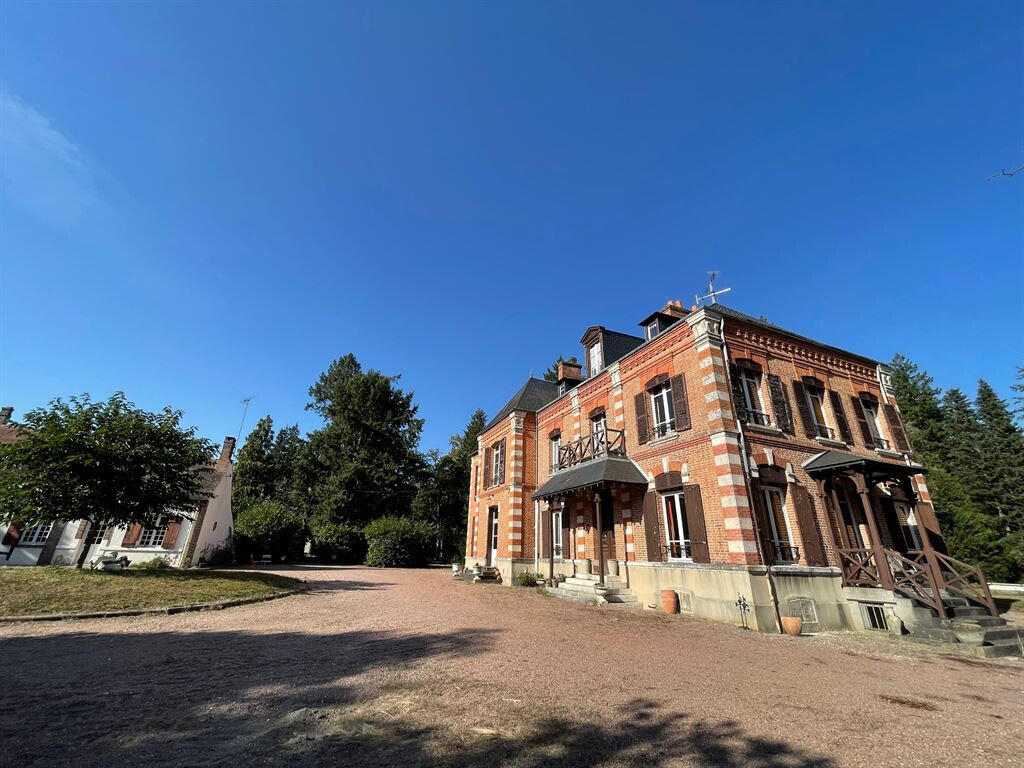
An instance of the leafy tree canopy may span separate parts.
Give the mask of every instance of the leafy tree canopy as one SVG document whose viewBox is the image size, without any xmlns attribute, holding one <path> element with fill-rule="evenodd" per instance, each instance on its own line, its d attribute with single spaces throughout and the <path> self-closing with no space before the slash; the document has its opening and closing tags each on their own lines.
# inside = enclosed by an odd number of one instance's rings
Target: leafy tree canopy
<svg viewBox="0 0 1024 768">
<path fill-rule="evenodd" d="M 168 514 L 187 516 L 199 500 L 211 495 L 203 489 L 204 477 L 214 453 L 214 444 L 195 436 L 195 429 L 181 427 L 182 412 L 166 408 L 156 414 L 138 408 L 119 391 L 104 402 L 93 402 L 87 394 L 54 402 L 25 414 L 23 440 L 0 447 L 0 521 L 21 521 L 27 524 L 82 519 L 114 525 L 154 525 L 160 516 Z"/>
</svg>

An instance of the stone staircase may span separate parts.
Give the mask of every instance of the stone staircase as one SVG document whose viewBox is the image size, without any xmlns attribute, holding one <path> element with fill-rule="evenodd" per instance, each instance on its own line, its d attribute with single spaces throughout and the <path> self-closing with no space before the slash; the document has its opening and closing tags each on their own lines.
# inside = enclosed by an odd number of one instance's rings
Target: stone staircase
<svg viewBox="0 0 1024 768">
<path fill-rule="evenodd" d="M 905 617 L 905 628 L 912 638 L 924 641 L 959 643 L 970 647 L 975 656 L 989 658 L 1015 656 L 1024 656 L 1024 627 L 1010 626 L 1003 617 L 991 616 L 986 609 L 971 603 L 964 598 L 943 595 L 943 602 L 952 616 L 948 619 L 940 619 L 936 612 L 915 602 L 907 600 L 901 612 Z"/>
<path fill-rule="evenodd" d="M 604 589 L 600 588 L 599 577 L 595 574 L 581 574 L 568 578 L 556 587 L 548 590 L 550 594 L 560 598 L 576 602 L 594 604 L 625 604 L 639 607 L 638 600 L 626 586 L 624 579 L 616 576 L 606 576 Z"/>
</svg>

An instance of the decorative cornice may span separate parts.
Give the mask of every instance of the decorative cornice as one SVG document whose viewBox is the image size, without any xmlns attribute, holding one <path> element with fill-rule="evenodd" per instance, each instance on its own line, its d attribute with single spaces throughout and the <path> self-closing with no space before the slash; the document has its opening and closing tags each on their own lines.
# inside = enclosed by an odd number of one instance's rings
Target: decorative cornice
<svg viewBox="0 0 1024 768">
<path fill-rule="evenodd" d="M 809 344 L 768 333 L 745 326 L 729 325 L 728 335 L 754 347 L 764 349 L 799 359 L 805 362 L 856 375 L 863 379 L 870 380 L 875 379 L 876 370 L 864 364 L 856 362 L 825 349 L 816 349 Z"/>
</svg>

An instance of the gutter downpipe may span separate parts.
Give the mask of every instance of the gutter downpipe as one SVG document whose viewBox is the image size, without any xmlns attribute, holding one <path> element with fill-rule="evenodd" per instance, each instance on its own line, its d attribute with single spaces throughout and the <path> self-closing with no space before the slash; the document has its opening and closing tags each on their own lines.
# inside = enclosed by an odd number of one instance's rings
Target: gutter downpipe
<svg viewBox="0 0 1024 768">
<path fill-rule="evenodd" d="M 539 535 L 540 528 L 539 524 L 540 506 L 540 500 L 534 500 L 534 574 L 539 573 L 540 546 Z M 536 473 L 539 468 L 539 447 L 540 443 L 539 426 L 539 420 L 537 412 L 534 413 L 535 451 L 535 460 L 534 465 Z"/>
<path fill-rule="evenodd" d="M 772 602 L 777 631 L 782 635 L 781 617 L 776 587 L 771 568 L 764 554 L 757 515 L 753 506 L 753 491 L 750 483 L 751 471 L 749 464 L 747 447 L 742 424 L 735 412 L 735 404 L 733 404 L 736 418 L 736 426 L 739 437 L 741 453 L 741 460 L 744 471 L 744 481 L 751 504 L 750 511 L 756 546 L 759 556 L 766 568 L 766 576 Z M 732 392 L 732 385 L 729 367 L 730 356 L 725 340 L 725 318 L 722 316 L 722 345 L 725 362 L 725 374 L 729 391 Z"/>
</svg>

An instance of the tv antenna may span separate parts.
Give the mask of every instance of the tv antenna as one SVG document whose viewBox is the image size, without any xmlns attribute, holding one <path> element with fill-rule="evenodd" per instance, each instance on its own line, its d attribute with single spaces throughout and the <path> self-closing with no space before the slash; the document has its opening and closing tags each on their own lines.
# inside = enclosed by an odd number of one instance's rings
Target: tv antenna
<svg viewBox="0 0 1024 768">
<path fill-rule="evenodd" d="M 240 439 L 240 435 L 243 427 L 249 405 L 253 399 L 253 396 L 247 396 L 242 399 L 241 402 L 244 406 L 242 417 L 239 428 L 238 433 L 236 437 L 236 442 Z"/>
<path fill-rule="evenodd" d="M 714 287 L 714 282 L 719 276 L 719 271 L 712 271 L 707 273 L 708 277 L 706 286 L 707 292 L 704 296 L 695 296 L 696 303 L 700 305 L 708 299 L 712 305 L 717 303 L 717 296 L 731 291 L 731 288 L 726 288 L 715 291 Z"/>
</svg>

